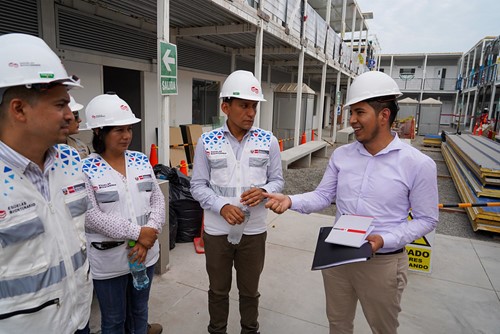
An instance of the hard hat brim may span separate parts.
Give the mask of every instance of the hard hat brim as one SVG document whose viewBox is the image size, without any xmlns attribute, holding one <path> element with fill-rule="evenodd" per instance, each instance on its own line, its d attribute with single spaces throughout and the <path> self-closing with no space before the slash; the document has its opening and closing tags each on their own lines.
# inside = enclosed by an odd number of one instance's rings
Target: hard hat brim
<svg viewBox="0 0 500 334">
<path fill-rule="evenodd" d="M 132 125 L 141 122 L 141 119 L 139 118 L 133 118 L 135 119 L 130 119 L 112 122 L 96 127 L 89 128 L 88 123 L 87 124 L 87 129 L 93 129 L 100 128 L 108 126 L 121 126 Z"/>
</svg>

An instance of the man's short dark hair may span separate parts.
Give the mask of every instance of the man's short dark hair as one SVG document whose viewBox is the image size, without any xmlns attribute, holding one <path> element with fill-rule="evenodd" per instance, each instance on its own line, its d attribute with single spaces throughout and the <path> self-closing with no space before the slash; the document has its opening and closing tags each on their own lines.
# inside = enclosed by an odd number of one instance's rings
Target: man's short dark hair
<svg viewBox="0 0 500 334">
<path fill-rule="evenodd" d="M 395 119 L 399 110 L 399 106 L 396 99 L 396 96 L 392 95 L 387 96 L 383 96 L 369 99 L 365 101 L 374 109 L 377 114 L 385 108 L 389 108 L 390 112 L 389 124 L 391 127 Z"/>
<path fill-rule="evenodd" d="M 40 96 L 45 93 L 34 89 L 30 89 L 23 85 L 19 86 L 8 87 L 4 90 L 3 95 L 2 101 L 0 104 L 0 119 L 4 119 L 7 111 L 7 108 L 11 101 L 16 98 L 22 99 L 32 106 L 37 102 Z"/>
</svg>

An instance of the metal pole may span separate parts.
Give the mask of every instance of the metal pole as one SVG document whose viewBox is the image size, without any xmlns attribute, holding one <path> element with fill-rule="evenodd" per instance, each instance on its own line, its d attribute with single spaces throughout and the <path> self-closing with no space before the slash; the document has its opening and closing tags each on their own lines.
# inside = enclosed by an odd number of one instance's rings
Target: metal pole
<svg viewBox="0 0 500 334">
<path fill-rule="evenodd" d="M 340 92 L 341 73 L 340 69 L 337 73 L 336 89 L 335 100 L 335 107 L 333 112 L 334 114 L 333 119 L 333 123 L 332 127 L 333 129 L 332 138 L 332 142 L 335 142 L 336 138 L 337 126 L 337 120 L 338 116 L 337 114 L 337 110 L 341 103 L 340 104 L 340 100 L 341 99 L 337 100 L 337 96 Z"/>
<path fill-rule="evenodd" d="M 319 110 L 317 120 L 318 118 L 318 133 L 317 137 L 320 142 L 322 140 L 323 120 L 323 116 L 325 112 L 325 98 L 326 78 L 328 62 L 326 50 L 323 51 L 325 56 L 324 63 L 322 69 L 322 77 L 321 82 L 320 95 L 319 100 L 317 105 Z M 331 8 L 331 0 L 327 1 L 326 21 L 329 25 L 330 20 Z M 329 27 L 326 30 L 325 45 L 327 45 L 328 39 L 328 31 Z M 328 108 L 329 110 L 329 105 Z"/>
<path fill-rule="evenodd" d="M 158 137 L 159 145 L 158 149 L 159 163 L 169 166 L 169 133 L 170 97 L 167 95 L 161 95 L 159 91 L 160 89 L 161 58 L 159 45 L 158 41 L 157 62 L 157 71 L 158 95 L 160 114 L 159 130 Z M 157 0 L 157 36 L 158 40 L 163 40 L 169 43 L 169 0 Z"/>
<path fill-rule="evenodd" d="M 255 51 L 256 49 L 255 56 L 255 60 L 254 71 L 255 76 L 260 83 L 262 88 L 261 76 L 262 78 L 262 64 L 263 42 L 263 19 L 260 19 L 258 23 L 256 34 Z M 260 102 L 257 106 L 257 109 L 255 118 L 254 125 L 258 127 L 260 126 L 260 117 L 261 105 Z M 260 0 L 259 4 L 259 8 L 262 12 L 264 9 L 263 4 L 264 0 Z"/>
</svg>

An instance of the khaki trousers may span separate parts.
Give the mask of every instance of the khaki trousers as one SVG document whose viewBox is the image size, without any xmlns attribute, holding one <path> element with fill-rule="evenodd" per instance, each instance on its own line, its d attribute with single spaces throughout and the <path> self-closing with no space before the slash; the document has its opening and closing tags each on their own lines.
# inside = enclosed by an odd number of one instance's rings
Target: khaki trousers
<svg viewBox="0 0 500 334">
<path fill-rule="evenodd" d="M 259 280 L 264 266 L 265 250 L 267 232 L 256 235 L 243 235 L 239 245 L 232 245 L 227 240 L 227 235 L 214 236 L 204 233 L 204 242 L 206 262 L 206 268 L 209 278 L 208 304 L 210 319 L 208 333 L 225 334 L 227 330 L 227 323 L 229 311 L 229 292 L 231 288 L 233 264 L 236 271 L 236 280 L 239 293 L 239 305 L 241 330 L 242 334 L 253 334 L 258 333 L 259 326 L 258 317 L 259 294 L 258 289 Z"/>
<path fill-rule="evenodd" d="M 365 262 L 354 263 L 331 268 L 322 271 L 326 298 L 326 309 L 329 322 L 330 334 L 352 334 L 354 329 L 353 323 L 358 299 L 360 302 L 366 319 L 371 329 L 374 334 L 396 334 L 399 325 L 398 315 L 401 310 L 400 303 L 403 291 L 407 283 L 408 259 L 406 251 L 398 254 L 388 255 L 375 254 L 373 258 Z"/>
</svg>

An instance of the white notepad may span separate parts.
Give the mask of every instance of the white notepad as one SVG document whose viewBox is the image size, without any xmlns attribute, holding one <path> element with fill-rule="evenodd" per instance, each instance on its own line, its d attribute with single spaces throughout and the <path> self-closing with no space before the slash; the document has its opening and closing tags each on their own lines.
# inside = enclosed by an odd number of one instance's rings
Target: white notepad
<svg viewBox="0 0 500 334">
<path fill-rule="evenodd" d="M 366 242 L 366 238 L 372 231 L 374 227 L 371 224 L 374 218 L 373 217 L 354 215 L 342 215 L 334 225 L 325 242 L 359 248 Z"/>
</svg>

